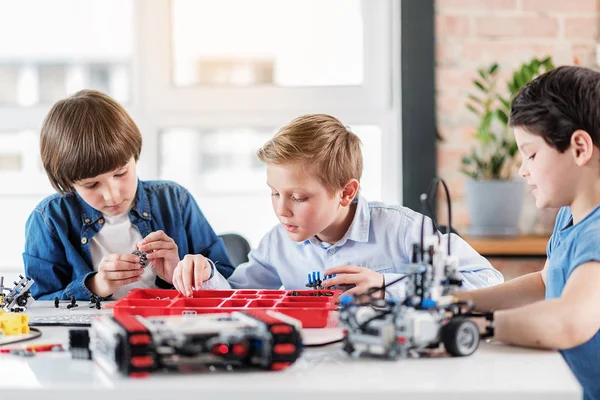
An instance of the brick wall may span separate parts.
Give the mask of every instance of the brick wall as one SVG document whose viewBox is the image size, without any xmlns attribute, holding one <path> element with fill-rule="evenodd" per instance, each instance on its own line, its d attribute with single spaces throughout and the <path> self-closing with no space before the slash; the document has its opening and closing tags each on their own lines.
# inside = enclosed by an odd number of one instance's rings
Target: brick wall
<svg viewBox="0 0 600 400">
<path fill-rule="evenodd" d="M 436 78 L 438 130 L 444 141 L 438 144 L 438 174 L 449 183 L 453 201 L 453 218 L 458 228 L 469 225 L 464 196 L 464 175 L 459 172 L 463 155 L 468 153 L 474 141 L 472 137 L 478 119 L 465 108 L 466 95 L 473 89 L 471 81 L 476 75 L 477 67 L 488 66 L 493 62 L 499 63 L 504 76 L 508 76 L 513 69 L 533 57 L 553 56 L 556 65 L 573 64 L 575 59 L 580 65 L 595 67 L 595 49 L 599 34 L 599 0 L 436 0 L 436 33 Z M 535 207 L 527 206 L 524 214 L 535 212 Z"/>
</svg>

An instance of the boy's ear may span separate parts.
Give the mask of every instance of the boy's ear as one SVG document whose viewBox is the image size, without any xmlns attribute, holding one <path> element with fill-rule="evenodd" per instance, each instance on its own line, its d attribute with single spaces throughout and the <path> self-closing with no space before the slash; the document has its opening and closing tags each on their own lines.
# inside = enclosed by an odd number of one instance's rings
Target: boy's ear
<svg viewBox="0 0 600 400">
<path fill-rule="evenodd" d="M 574 157 L 575 163 L 579 166 L 583 166 L 592 158 L 594 151 L 594 144 L 592 139 L 588 132 L 581 130 L 577 130 L 572 134 L 570 144 L 570 149 Z"/>
<path fill-rule="evenodd" d="M 350 179 L 346 184 L 343 189 L 340 204 L 345 207 L 349 205 L 353 201 L 357 194 L 360 185 L 359 184 L 358 180 L 354 179 Z"/>
</svg>

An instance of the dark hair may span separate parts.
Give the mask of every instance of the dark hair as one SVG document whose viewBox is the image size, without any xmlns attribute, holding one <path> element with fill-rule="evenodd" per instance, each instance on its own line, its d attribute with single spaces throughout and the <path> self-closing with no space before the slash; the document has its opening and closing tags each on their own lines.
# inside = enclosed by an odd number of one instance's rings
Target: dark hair
<svg viewBox="0 0 600 400">
<path fill-rule="evenodd" d="M 595 146 L 600 147 L 600 73 L 587 68 L 572 66 L 562 66 L 547 72 L 525 85 L 519 92 L 512 102 L 509 123 L 511 127 L 520 127 L 533 134 L 542 137 L 548 144 L 562 153 L 569 148 L 572 134 L 577 130 L 584 130 L 590 135 Z"/>
<path fill-rule="evenodd" d="M 51 108 L 43 123 L 40 138 L 40 147 L 42 163 L 52 185 L 61 194 L 73 192 L 73 184 L 80 180 L 94 177 L 117 169 L 127 164 L 132 157 L 137 161 L 142 148 L 142 137 L 137 126 L 122 106 L 109 96 L 98 91 L 90 90 L 82 90 L 67 98 L 59 101 Z"/>
</svg>

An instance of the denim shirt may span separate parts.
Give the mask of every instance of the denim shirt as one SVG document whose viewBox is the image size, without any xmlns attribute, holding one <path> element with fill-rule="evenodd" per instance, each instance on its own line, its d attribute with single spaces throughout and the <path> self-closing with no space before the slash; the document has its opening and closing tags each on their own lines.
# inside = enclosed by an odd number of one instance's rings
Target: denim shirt
<svg viewBox="0 0 600 400">
<path fill-rule="evenodd" d="M 31 291 L 34 298 L 48 300 L 56 296 L 60 299 L 68 299 L 72 296 L 79 300 L 89 299 L 91 293 L 85 284 L 86 279 L 96 273 L 93 268 L 90 247 L 91 238 L 102 228 L 102 213 L 88 205 L 78 194 L 74 193 L 62 196 L 55 194 L 41 201 L 31 214 L 26 224 L 26 240 L 23 258 L 26 275 L 35 281 Z M 157 230 L 162 230 L 177 243 L 180 260 L 187 254 L 200 254 L 212 260 L 220 273 L 229 276 L 234 270 L 222 241 L 215 233 L 188 191 L 176 183 L 167 181 L 138 181 L 135 203 L 129 214 L 130 220 L 143 237 Z M 172 285 L 157 277 L 156 285 L 161 288 L 171 288 Z"/>
<path fill-rule="evenodd" d="M 365 267 L 382 274 L 385 282 L 391 282 L 404 275 L 405 265 L 411 262 L 413 243 L 419 243 L 423 215 L 405 207 L 386 205 L 379 202 L 369 202 L 360 195 L 352 223 L 343 238 L 334 244 L 325 244 L 314 236 L 302 242 L 295 242 L 290 239 L 281 223 L 273 228 L 249 254 L 249 261 L 236 267 L 235 271 L 228 280 L 217 273 L 203 284 L 204 289 L 223 289 L 227 288 L 246 289 L 277 289 L 282 286 L 289 290 L 305 289 L 309 273 L 318 272 L 323 276 L 326 269 L 343 265 L 356 265 Z M 495 285 L 503 282 L 503 275 L 493 268 L 490 263 L 457 235 L 441 235 L 442 247 L 446 249 L 447 241 L 451 240 L 451 253 L 458 258 L 459 272 L 463 281 L 462 289 L 473 289 Z M 389 286 L 387 292 L 389 296 L 404 298 L 404 284 Z M 426 219 L 427 228 L 431 223 L 430 219 Z"/>
</svg>

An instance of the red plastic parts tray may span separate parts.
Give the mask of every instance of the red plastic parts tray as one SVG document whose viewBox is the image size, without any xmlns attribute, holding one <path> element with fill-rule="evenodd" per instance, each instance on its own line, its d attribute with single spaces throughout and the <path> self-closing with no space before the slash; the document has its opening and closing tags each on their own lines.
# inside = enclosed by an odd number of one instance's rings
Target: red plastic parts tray
<svg viewBox="0 0 600 400">
<path fill-rule="evenodd" d="M 342 291 L 338 290 L 210 290 L 193 291 L 193 297 L 187 298 L 175 290 L 153 289 L 132 289 L 129 294 L 114 303 L 114 315 L 162 316 L 167 315 L 198 314 L 240 311 L 251 309 L 272 309 L 297 319 L 302 322 L 303 328 L 326 328 L 330 311 L 336 310 L 335 300 Z"/>
</svg>

